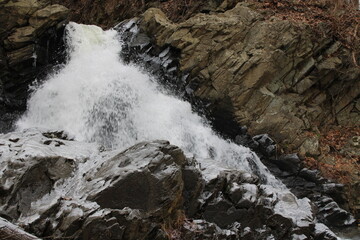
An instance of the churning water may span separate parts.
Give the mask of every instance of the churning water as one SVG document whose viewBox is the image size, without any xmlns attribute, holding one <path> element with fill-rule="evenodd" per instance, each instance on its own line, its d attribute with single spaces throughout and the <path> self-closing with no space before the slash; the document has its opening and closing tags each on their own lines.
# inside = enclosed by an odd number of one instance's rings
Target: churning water
<svg viewBox="0 0 360 240">
<path fill-rule="evenodd" d="M 279 198 L 274 210 L 291 218 L 296 222 L 301 221 L 311 222 L 311 207 L 308 199 L 296 199 L 266 168 L 255 154 L 247 148 L 235 144 L 219 137 L 209 126 L 205 120 L 192 111 L 190 104 L 176 97 L 169 95 L 152 77 L 141 71 L 136 66 L 124 64 L 119 57 L 122 45 L 120 41 L 119 33 L 113 30 L 104 31 L 98 27 L 70 23 L 66 28 L 66 32 L 68 55 L 68 61 L 61 70 L 49 76 L 44 83 L 35 89 L 28 102 L 28 109 L 24 116 L 17 122 L 17 129 L 22 129 L 36 127 L 61 130 L 65 130 L 80 141 L 96 142 L 110 148 L 119 148 L 124 149 L 138 142 L 148 140 L 163 139 L 167 140 L 183 149 L 188 156 L 194 156 L 200 163 L 204 172 L 204 176 L 210 178 L 216 176 L 221 169 L 236 169 L 252 172 L 261 178 L 263 183 Z"/>
<path fill-rule="evenodd" d="M 189 103 L 166 93 L 154 79 L 135 66 L 124 64 L 119 57 L 121 49 L 118 33 L 114 30 L 103 31 L 100 27 L 70 23 L 66 28 L 66 38 L 68 53 L 68 62 L 60 71 L 49 76 L 47 80 L 34 91 L 28 102 L 28 109 L 26 113 L 17 123 L 17 129 L 36 127 L 65 130 L 81 141 L 96 142 L 110 148 L 126 148 L 140 141 L 160 139 L 168 140 L 173 144 L 182 148 L 188 154 L 200 159 L 211 159 L 217 162 L 222 162 L 226 167 L 239 168 L 250 171 L 261 172 L 264 181 L 279 183 L 263 166 L 255 154 L 248 149 L 218 137 L 202 117 L 193 112 Z"/>
</svg>

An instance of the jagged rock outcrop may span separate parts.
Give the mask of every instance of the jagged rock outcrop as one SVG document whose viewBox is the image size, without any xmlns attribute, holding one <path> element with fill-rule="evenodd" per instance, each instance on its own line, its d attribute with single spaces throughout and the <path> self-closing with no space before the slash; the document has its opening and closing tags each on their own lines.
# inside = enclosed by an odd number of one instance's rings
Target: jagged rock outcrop
<svg viewBox="0 0 360 240">
<path fill-rule="evenodd" d="M 360 117 L 357 100 L 360 92 L 359 69 L 351 66 L 348 52 L 340 43 L 320 36 L 316 40 L 314 31 L 307 24 L 266 16 L 264 12 L 254 9 L 251 4 L 239 3 L 233 9 L 220 13 L 196 15 L 186 21 L 176 24 L 172 22 L 158 9 L 149 9 L 143 14 L 141 26 L 156 42 L 159 46 L 170 45 L 181 50 L 180 69 L 192 75 L 187 84 L 192 87 L 195 96 L 211 104 L 214 114 L 220 120 L 235 119 L 238 124 L 247 126 L 251 135 L 268 133 L 287 150 L 299 149 L 306 139 L 303 134 L 304 130 L 310 130 L 322 124 L 327 124 L 335 120 L 343 125 L 353 125 L 358 124 Z"/>
<path fill-rule="evenodd" d="M 312 170 L 305 168 L 297 154 L 291 154 L 276 156 L 276 152 L 273 150 L 277 147 L 275 143 L 267 134 L 261 135 L 255 136 L 251 139 L 254 143 L 252 144 L 262 158 L 264 163 L 277 178 L 281 179 L 284 184 L 299 198 L 307 197 L 313 201 L 317 209 L 317 218 L 323 223 L 325 223 L 329 226 L 337 227 L 342 226 L 351 225 L 355 220 L 350 213 L 339 207 L 339 204 L 348 208 L 343 184 L 338 184 L 325 179 L 318 170 Z"/>
<path fill-rule="evenodd" d="M 11 124 L 17 111 L 23 111 L 26 106 L 27 93 L 29 85 L 39 76 L 45 72 L 56 62 L 60 63 L 65 54 L 57 54 L 62 41 L 63 30 L 69 11 L 66 7 L 56 4 L 52 4 L 48 1 L 44 0 L 6 0 L 0 2 L 0 25 L 2 26 L 0 30 L 0 132 L 8 131 L 11 127 Z"/>
<path fill-rule="evenodd" d="M 184 89 L 195 99 L 204 102 L 216 128 L 233 137 L 239 134 L 240 126 L 246 126 L 250 135 L 254 135 L 268 133 L 277 144 L 276 149 L 290 153 L 298 152 L 301 161 L 305 158 L 314 158 L 321 164 L 334 165 L 336 161 L 321 149 L 319 129 L 328 128 L 333 125 L 346 126 L 358 126 L 360 121 L 359 101 L 360 91 L 360 69 L 354 65 L 350 51 L 340 43 L 327 35 L 326 25 L 318 26 L 316 30 L 305 22 L 283 19 L 251 3 L 238 3 L 234 8 L 226 11 L 220 9 L 209 14 L 198 14 L 183 22 L 177 23 L 171 22 L 160 9 L 148 9 L 140 19 L 140 26 L 159 47 L 169 46 L 180 50 L 180 58 L 179 67 L 181 71 L 189 74 L 184 83 Z M 349 189 L 355 189 L 359 180 L 356 170 L 346 173 L 352 177 Z M 344 158 L 354 159 L 358 157 L 354 152 L 344 148 L 341 153 Z M 352 209 L 356 209 L 360 202 L 351 200 Z M 349 191 L 349 195 L 356 196 L 355 192 Z M 357 164 L 353 164 L 353 169 L 358 169 Z M 349 141 L 355 136 L 350 136 Z"/>
<path fill-rule="evenodd" d="M 208 176 L 194 159 L 187 158 L 181 150 L 165 141 L 157 141 L 140 143 L 124 151 L 105 151 L 95 144 L 74 141 L 62 132 L 41 132 L 37 130 L 0 135 L 0 168 L 1 172 L 0 192 L 1 216 L 19 225 L 39 237 L 64 237 L 78 239 L 174 239 L 177 237 L 183 239 L 211 239 L 215 236 L 219 239 L 267 239 L 273 237 L 280 239 L 321 239 L 336 239 L 335 235 L 322 224 L 316 223 L 311 205 L 307 198 L 299 199 L 279 185 L 279 189 L 261 183 L 257 175 L 239 170 L 219 170 L 218 176 Z"/>
<path fill-rule="evenodd" d="M 333 226 L 348 225 L 354 221 L 350 214 L 342 209 L 349 209 L 349 204 L 344 193 L 344 185 L 332 183 L 321 176 L 320 171 L 308 170 L 297 154 L 290 154 L 278 155 L 276 142 L 270 138 L 269 134 L 263 134 L 252 137 L 247 134 L 247 129 L 243 127 L 239 129 L 239 134 L 235 138 L 235 142 L 241 145 L 249 146 L 253 150 L 259 155 L 275 176 L 282 180 L 285 184 L 297 196 L 301 198 L 306 197 L 310 198 L 320 210 L 317 216 L 321 221 Z M 186 86 L 187 74 L 179 74 L 178 52 L 170 46 L 159 47 L 151 42 L 151 39 L 138 28 L 138 18 L 120 23 L 116 28 L 121 33 L 124 43 L 122 51 L 122 56 L 125 60 L 134 62 L 157 75 L 160 81 L 172 91 L 191 100 L 191 92 Z M 324 205 L 333 206 L 330 208 L 324 208 Z M 323 199 L 327 199 L 325 205 Z M 357 190 L 353 190 L 355 195 Z"/>
</svg>

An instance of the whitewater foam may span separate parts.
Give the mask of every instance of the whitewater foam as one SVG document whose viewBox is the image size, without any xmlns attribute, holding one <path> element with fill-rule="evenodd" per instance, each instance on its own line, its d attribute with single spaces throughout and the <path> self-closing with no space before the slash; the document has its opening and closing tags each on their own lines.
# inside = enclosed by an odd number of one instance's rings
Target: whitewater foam
<svg viewBox="0 0 360 240">
<path fill-rule="evenodd" d="M 236 169 L 256 173 L 269 190 L 280 199 L 292 195 L 294 199 L 278 206 L 275 210 L 299 223 L 299 221 L 311 222 L 312 214 L 309 201 L 305 199 L 300 202 L 289 191 L 286 187 L 271 174 L 254 153 L 247 148 L 237 145 L 232 142 L 219 137 L 202 117 L 193 112 L 189 103 L 168 94 L 161 87 L 152 77 L 141 71 L 136 66 L 124 64 L 119 57 L 121 50 L 121 43 L 117 32 L 113 30 L 104 31 L 98 27 L 70 23 L 66 28 L 68 51 L 68 61 L 61 70 L 51 75 L 32 93 L 28 103 L 28 110 L 16 125 L 19 130 L 35 127 L 64 130 L 74 136 L 78 141 L 95 142 L 110 148 L 124 149 L 140 141 L 159 139 L 169 140 L 173 144 L 182 148 L 187 156 L 194 156 L 200 163 L 205 178 L 211 179 L 216 177 L 222 169 Z"/>
<path fill-rule="evenodd" d="M 169 140 L 172 144 L 180 146 L 186 153 L 200 159 L 213 159 L 206 164 L 210 164 L 214 161 L 225 163 L 224 167 L 239 168 L 249 171 L 255 166 L 265 173 L 267 171 L 260 163 L 257 157 L 248 149 L 218 137 L 203 118 L 193 112 L 189 103 L 165 93 L 152 77 L 140 71 L 136 66 L 124 64 L 119 57 L 121 49 L 118 33 L 114 30 L 103 31 L 100 27 L 70 23 L 66 28 L 66 34 L 68 54 L 68 61 L 64 68 L 48 77 L 45 82 L 34 91 L 28 102 L 28 109 L 26 113 L 16 124 L 18 129 L 37 127 L 64 130 L 75 136 L 76 140 L 99 143 L 109 148 L 126 148 L 140 141 L 159 139 Z M 268 181 L 276 181 L 271 175 L 265 174 Z M 247 163 L 249 159 L 256 161 L 256 165 Z"/>
</svg>

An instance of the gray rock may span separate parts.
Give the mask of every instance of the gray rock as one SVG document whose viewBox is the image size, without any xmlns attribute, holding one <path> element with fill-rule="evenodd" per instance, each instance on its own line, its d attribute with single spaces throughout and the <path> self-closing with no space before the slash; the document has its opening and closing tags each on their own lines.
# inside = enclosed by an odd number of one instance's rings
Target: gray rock
<svg viewBox="0 0 360 240">
<path fill-rule="evenodd" d="M 297 154 L 289 154 L 285 155 L 281 155 L 279 158 L 275 158 L 271 159 L 271 162 L 278 166 L 280 170 L 286 171 L 292 174 L 297 174 L 299 171 L 301 162 Z"/>
<path fill-rule="evenodd" d="M 289 239 L 294 235 L 310 237 L 314 235 L 314 213 L 308 199 L 298 199 L 282 186 L 264 185 L 254 173 L 235 170 L 224 170 L 216 177 L 206 177 L 206 172 L 201 169 L 195 159 L 188 159 L 180 149 L 166 141 L 143 142 L 125 150 L 101 151 L 96 144 L 77 142 L 68 137 L 66 133 L 60 131 L 44 132 L 37 130 L 27 130 L 23 132 L 15 132 L 0 136 L 0 200 L 1 216 L 5 216 L 37 236 L 67 237 L 77 239 L 171 239 L 175 236 L 181 239 L 255 239 L 267 239 L 272 238 Z M 335 210 L 325 202 L 322 212 L 326 213 Z M 330 221 L 344 213 L 339 211 L 325 218 Z M 318 236 L 327 234 L 318 230 Z"/>
<path fill-rule="evenodd" d="M 261 134 L 253 137 L 253 140 L 259 144 L 259 148 L 261 152 L 268 156 L 272 156 L 276 151 L 276 144 L 274 140 L 270 138 L 271 137 L 267 134 Z"/>
<path fill-rule="evenodd" d="M 328 197 L 320 197 L 318 201 L 317 202 L 318 210 L 319 214 L 318 215 L 321 221 L 329 226 L 341 227 L 342 226 L 349 226 L 355 223 L 356 220 L 346 211 L 338 206 L 338 204 Z"/>
</svg>

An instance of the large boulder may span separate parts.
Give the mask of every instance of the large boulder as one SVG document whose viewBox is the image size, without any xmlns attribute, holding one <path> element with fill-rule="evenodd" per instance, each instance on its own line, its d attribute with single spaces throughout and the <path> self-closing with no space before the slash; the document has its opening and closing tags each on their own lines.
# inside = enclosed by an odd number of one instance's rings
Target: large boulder
<svg viewBox="0 0 360 240">
<path fill-rule="evenodd" d="M 4 135 L 1 141 L 1 190 L 2 194 L 1 203 L 4 215 L 11 219 L 27 225 L 27 229 L 41 236 L 45 236 L 50 231 L 55 231 L 57 235 L 70 234 L 81 235 L 86 239 L 102 239 L 90 233 L 102 229 L 102 222 L 107 226 L 107 218 L 116 217 L 121 223 L 116 231 L 134 236 L 125 239 L 140 239 L 136 236 L 148 234 L 161 223 L 171 225 L 172 221 L 180 216 L 185 186 L 182 173 L 187 161 L 181 150 L 165 141 L 146 142 L 138 144 L 123 152 L 101 153 L 96 146 L 71 141 L 63 135 L 58 133 L 35 133 L 30 131 L 22 135 L 12 134 Z M 138 234 L 134 225 L 143 223 L 148 217 L 153 221 L 148 221 L 149 229 L 144 229 Z M 83 224 L 84 229 L 74 233 L 74 224 Z M 50 228 L 46 223 L 57 220 L 61 220 Z M 139 222 L 134 221 L 136 210 L 139 216 Z M 93 238 L 85 238 L 89 233 Z M 106 231 L 112 231 L 111 227 Z M 33 146 L 35 151 L 30 150 Z M 124 225 L 129 224 L 127 229 Z"/>
</svg>

